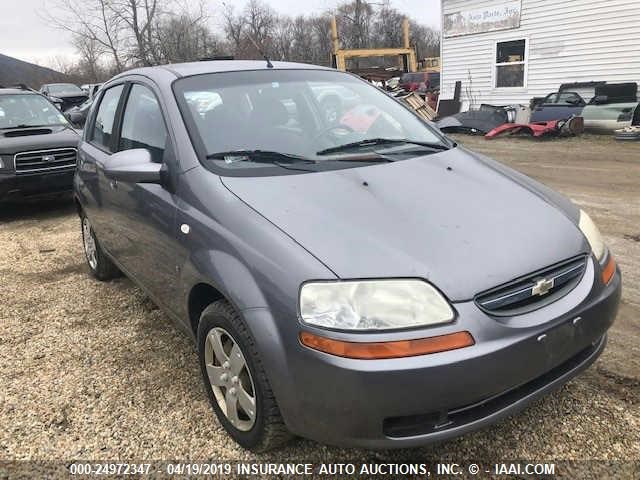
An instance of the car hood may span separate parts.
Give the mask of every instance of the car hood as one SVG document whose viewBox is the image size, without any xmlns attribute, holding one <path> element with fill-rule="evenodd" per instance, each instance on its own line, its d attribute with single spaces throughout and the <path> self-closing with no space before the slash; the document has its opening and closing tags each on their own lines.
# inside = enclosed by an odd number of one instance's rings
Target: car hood
<svg viewBox="0 0 640 480">
<path fill-rule="evenodd" d="M 80 139 L 79 133 L 70 127 L 61 125 L 43 127 L 8 130 L 0 130 L 0 154 L 15 154 L 20 152 L 52 149 L 70 147 L 76 147 Z"/>
<path fill-rule="evenodd" d="M 320 260 L 340 278 L 421 277 L 439 287 L 451 301 L 469 300 L 480 292 L 587 251 L 589 246 L 575 223 L 576 210 L 569 201 L 506 167 L 460 148 L 395 163 L 317 173 L 268 177 L 224 177 L 223 182 L 234 194 L 285 232 Z"/>
</svg>

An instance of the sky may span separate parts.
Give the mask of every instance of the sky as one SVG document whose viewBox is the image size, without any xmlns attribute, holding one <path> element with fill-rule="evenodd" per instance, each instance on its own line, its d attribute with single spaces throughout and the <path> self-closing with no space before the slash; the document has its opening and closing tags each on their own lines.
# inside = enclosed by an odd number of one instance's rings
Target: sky
<svg viewBox="0 0 640 480">
<path fill-rule="evenodd" d="M 44 18 L 47 11 L 52 9 L 56 0 L 0 0 L 2 11 L 0 18 L 0 53 L 41 65 L 55 68 L 59 64 L 58 59 L 68 61 L 74 57 L 74 51 L 68 34 L 49 25 Z M 430 26 L 440 28 L 440 0 L 390 0 L 391 6 Z M 319 13 L 330 9 L 343 2 L 339 0 L 264 0 L 280 13 L 292 15 Z M 221 25 L 222 0 L 208 0 L 209 13 L 213 27 Z M 248 0 L 226 0 L 226 4 L 234 4 L 236 9 L 241 9 Z M 369 0 L 371 4 L 380 3 L 380 0 Z"/>
</svg>

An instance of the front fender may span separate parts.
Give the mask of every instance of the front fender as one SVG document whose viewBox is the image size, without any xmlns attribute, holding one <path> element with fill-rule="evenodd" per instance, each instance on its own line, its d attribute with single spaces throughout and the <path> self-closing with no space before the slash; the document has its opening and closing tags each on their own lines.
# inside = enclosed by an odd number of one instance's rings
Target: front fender
<svg viewBox="0 0 640 480">
<path fill-rule="evenodd" d="M 299 288 L 302 283 L 311 279 L 330 279 L 336 277 L 327 267 L 284 232 L 242 201 L 225 187 L 217 176 L 203 169 L 194 169 L 184 173 L 180 183 L 183 187 L 177 213 L 176 221 L 181 227 L 180 248 L 181 262 L 179 280 L 182 291 L 182 318 L 189 319 L 189 296 L 194 286 L 202 283 L 214 288 L 241 312 L 251 309 L 267 308 L 287 312 L 295 317 L 297 313 L 297 297 Z"/>
<path fill-rule="evenodd" d="M 217 290 L 240 311 L 251 308 L 260 308 L 268 306 L 264 295 L 247 266 L 239 260 L 226 252 L 218 250 L 200 250 L 192 253 L 183 267 L 181 283 L 185 286 L 184 299 L 183 305 L 187 305 L 190 292 L 195 285 L 202 283 L 208 284 Z"/>
</svg>

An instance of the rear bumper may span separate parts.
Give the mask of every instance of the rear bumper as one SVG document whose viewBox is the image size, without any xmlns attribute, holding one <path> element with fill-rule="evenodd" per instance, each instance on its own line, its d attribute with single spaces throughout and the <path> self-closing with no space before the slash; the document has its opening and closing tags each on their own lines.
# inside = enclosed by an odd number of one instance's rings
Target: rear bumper
<svg viewBox="0 0 640 480">
<path fill-rule="evenodd" d="M 69 192 L 73 190 L 73 182 L 74 170 L 72 169 L 66 171 L 53 173 L 41 173 L 24 175 L 6 174 L 0 174 L 0 201 L 4 201 L 25 198 L 41 196 Z"/>
<path fill-rule="evenodd" d="M 243 312 L 254 336 L 272 340 L 261 352 L 275 394 L 287 426 L 296 434 L 328 444 L 374 448 L 396 448 L 417 446 L 454 437 L 484 427 L 521 410 L 532 401 L 561 386 L 594 362 L 605 348 L 607 331 L 615 319 L 621 291 L 621 278 L 618 271 L 607 287 L 600 285 L 591 268 L 590 277 L 564 299 L 529 315 L 545 319 L 533 326 L 505 325 L 483 313 L 471 302 L 456 305 L 459 315 L 456 325 L 448 326 L 449 331 L 470 330 L 477 345 L 444 353 L 391 360 L 353 360 L 329 355 L 306 348 L 287 333 L 275 337 L 269 311 L 259 309 Z M 416 332 L 414 338 L 425 336 L 425 332 Z M 572 308 L 565 308 L 569 302 L 574 302 Z"/>
</svg>

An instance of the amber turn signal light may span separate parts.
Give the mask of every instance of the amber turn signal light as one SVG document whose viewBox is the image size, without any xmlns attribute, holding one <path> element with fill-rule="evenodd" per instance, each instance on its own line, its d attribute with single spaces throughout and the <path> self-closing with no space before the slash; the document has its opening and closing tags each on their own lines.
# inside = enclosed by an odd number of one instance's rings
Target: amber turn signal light
<svg viewBox="0 0 640 480">
<path fill-rule="evenodd" d="M 356 359 L 386 359 L 416 356 L 430 354 L 458 349 L 474 345 L 475 341 L 470 333 L 465 331 L 450 334 L 412 340 L 408 340 L 384 342 L 349 342 L 331 339 L 306 332 L 300 332 L 300 340 L 302 344 L 312 349 L 337 356 Z"/>
<path fill-rule="evenodd" d="M 605 285 L 609 283 L 613 277 L 615 273 L 616 269 L 616 264 L 613 257 L 610 253 L 607 262 L 602 271 L 602 280 Z"/>
</svg>

